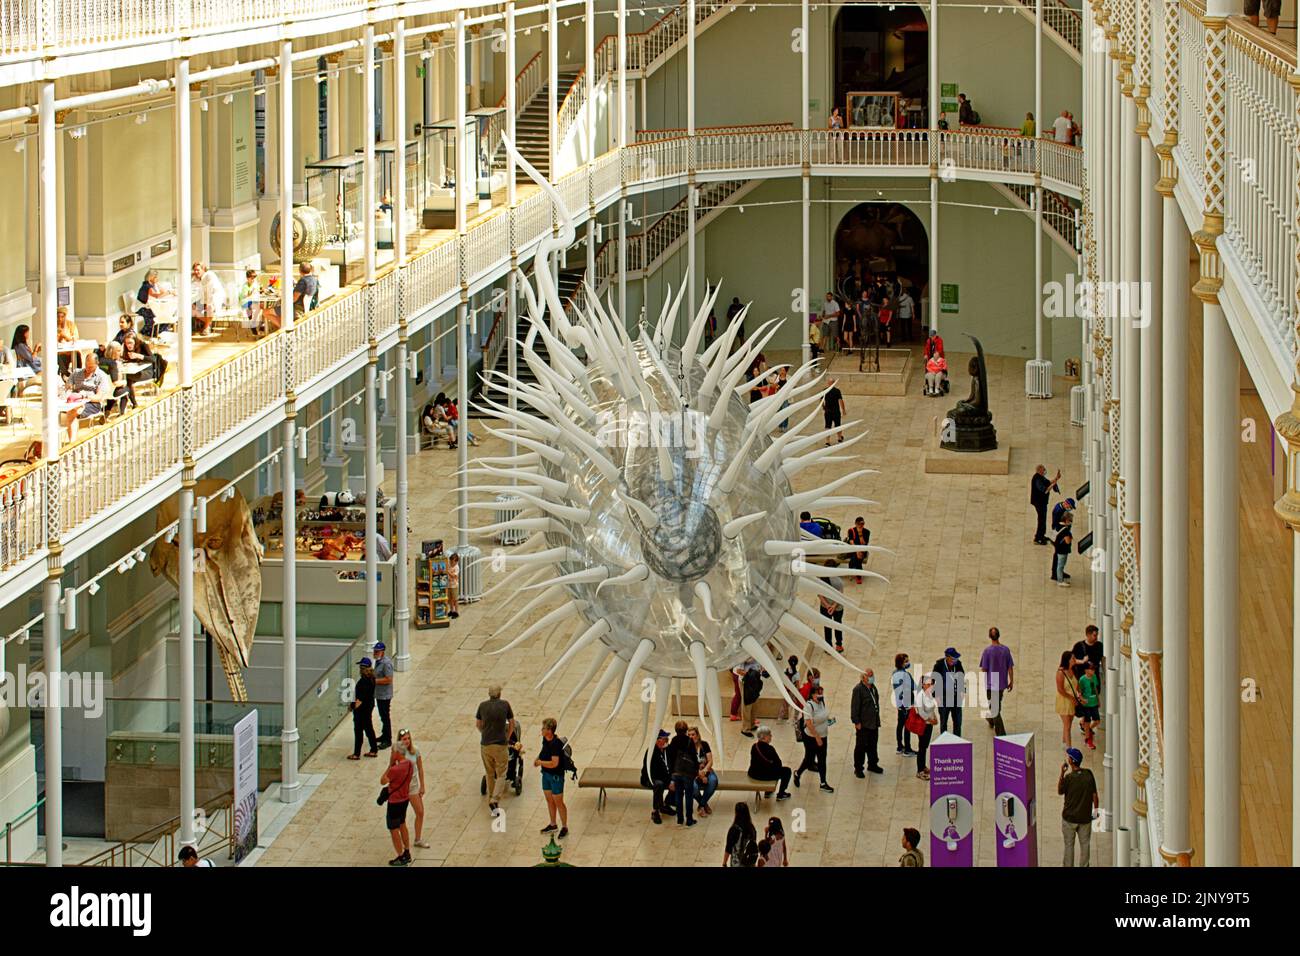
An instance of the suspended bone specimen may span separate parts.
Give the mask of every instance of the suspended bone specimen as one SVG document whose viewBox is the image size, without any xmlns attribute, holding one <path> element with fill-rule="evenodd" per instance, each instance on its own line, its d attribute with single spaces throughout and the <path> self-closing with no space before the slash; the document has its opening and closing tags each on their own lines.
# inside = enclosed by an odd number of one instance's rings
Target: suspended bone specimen
<svg viewBox="0 0 1300 956">
<path fill-rule="evenodd" d="M 683 294 L 667 295 L 655 323 L 629 335 L 621 318 L 589 294 L 581 312 L 566 314 L 551 278 L 552 261 L 574 240 L 572 219 L 557 193 L 506 141 L 512 156 L 554 203 L 562 229 L 538 245 L 535 291 L 525 283 L 528 315 L 518 344 L 536 383 L 492 372 L 485 376 L 482 412 L 507 424 L 487 432 L 517 441 L 520 455 L 475 460 L 467 471 L 476 511 L 501 509 L 496 494 L 515 494 L 518 517 L 474 529 L 491 533 L 513 524 L 534 534 L 528 544 L 493 564 L 510 570 L 520 606 L 494 636 L 492 654 L 555 635 L 565 643 L 543 659 L 536 685 L 553 681 L 581 656 L 590 658 L 565 707 L 596 681 L 572 734 L 580 732 L 607 691 L 615 690 L 611 720 L 630 696 L 642 705 L 646 748 L 664 716 L 671 680 L 696 680 L 702 715 L 720 739 L 723 718 L 718 676 L 752 657 L 769 670 L 788 702 L 803 705 L 781 682 L 773 648 L 788 648 L 786 635 L 806 638 L 818 616 L 797 592 L 838 593 L 818 579 L 844 574 L 811 561 L 874 548 L 801 540 L 797 514 L 804 507 L 868 502 L 851 494 L 872 471 L 862 469 L 796 493 L 790 479 L 807 468 L 843 460 L 828 449 L 806 450 L 827 434 L 812 430 L 826 386 L 816 361 L 793 370 L 783 391 L 750 406 L 740 377 L 780 324 L 766 323 L 733 355 L 730 350 L 746 314 L 739 314 L 707 349 L 699 346 L 718 289 L 714 286 L 688 324 L 679 321 Z M 522 632 L 516 623 L 543 608 L 550 609 Z M 842 629 L 865 646 L 871 638 L 853 627 Z M 813 645 L 850 667 L 848 661 L 816 639 Z M 785 418 L 793 422 L 775 441 L 770 432 Z M 535 354 L 534 342 L 547 346 L 549 365 Z M 541 572 L 519 580 L 523 568 Z"/>
</svg>

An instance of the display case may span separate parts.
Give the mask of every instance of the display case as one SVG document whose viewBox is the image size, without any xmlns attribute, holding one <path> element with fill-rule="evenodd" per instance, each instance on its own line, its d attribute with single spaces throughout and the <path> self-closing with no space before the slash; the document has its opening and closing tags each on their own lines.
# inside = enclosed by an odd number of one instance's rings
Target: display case
<svg viewBox="0 0 1300 956">
<path fill-rule="evenodd" d="M 465 170 L 470 188 L 462 194 L 462 199 L 468 209 L 478 207 L 479 153 L 478 121 L 467 116 L 463 132 L 463 163 L 456 162 L 456 129 L 454 121 L 442 121 L 421 127 L 424 158 L 424 207 L 422 211 L 423 228 L 455 228 L 455 186 L 459 167 Z"/>
<path fill-rule="evenodd" d="M 353 280 L 364 258 L 362 194 L 364 159 L 357 154 L 322 159 L 305 165 L 304 170 L 307 203 L 322 213 L 326 237 L 322 252 L 332 264 L 339 266 L 343 285 Z"/>
<path fill-rule="evenodd" d="M 901 94 L 896 91 L 881 92 L 864 91 L 862 92 L 848 92 L 846 99 L 846 123 L 849 128 L 860 129 L 895 129 L 901 125 Z"/>
<path fill-rule="evenodd" d="M 361 560 L 364 556 L 365 510 L 363 503 L 344 504 L 337 501 L 337 496 L 328 495 L 314 502 L 298 501 L 295 514 L 295 525 L 297 552 L 300 557 L 322 560 Z M 252 517 L 255 532 L 263 544 L 268 557 L 280 557 L 283 553 L 281 499 L 277 495 L 254 502 Z M 377 533 L 391 544 L 395 538 L 394 523 L 396 500 L 380 498 L 377 509 Z"/>
<path fill-rule="evenodd" d="M 502 140 L 505 129 L 505 107 L 473 109 L 468 115 L 475 120 L 478 156 L 478 174 L 476 182 L 476 192 L 478 200 L 490 203 L 492 191 L 505 187 L 505 155 Z"/>
<path fill-rule="evenodd" d="M 394 224 L 396 220 L 394 194 L 396 187 L 396 165 L 398 148 L 396 141 L 386 141 L 375 144 L 376 167 L 376 194 L 378 206 L 376 222 L 376 239 L 378 248 L 390 249 L 395 247 Z M 404 205 L 405 228 L 408 235 L 417 229 L 416 212 L 418 205 L 418 197 L 424 194 L 422 188 L 424 175 L 421 160 L 422 152 L 419 140 L 413 139 L 406 142 L 404 149 L 406 201 Z M 363 150 L 358 150 L 359 155 L 364 155 Z"/>
<path fill-rule="evenodd" d="M 437 547 L 426 549 L 417 563 L 416 584 L 415 628 L 422 629 L 449 627 L 450 622 L 447 590 L 449 581 L 446 555 L 441 546 L 441 542 L 437 542 Z"/>
</svg>

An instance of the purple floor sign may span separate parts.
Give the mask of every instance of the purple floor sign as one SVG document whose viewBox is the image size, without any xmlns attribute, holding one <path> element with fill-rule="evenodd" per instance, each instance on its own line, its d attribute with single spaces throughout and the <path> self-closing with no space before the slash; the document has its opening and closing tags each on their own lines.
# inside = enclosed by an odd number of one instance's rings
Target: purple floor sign
<svg viewBox="0 0 1300 956">
<path fill-rule="evenodd" d="M 1034 734 L 1028 733 L 994 738 L 994 778 L 997 863 L 999 867 L 1030 867 L 1038 864 L 1036 821 L 1037 814 L 1034 749 Z"/>
<path fill-rule="evenodd" d="M 974 825 L 972 749 L 972 743 L 951 733 L 943 733 L 932 743 L 929 750 L 930 780 L 930 865 L 934 867 L 971 867 L 974 861 L 972 830 Z"/>
</svg>

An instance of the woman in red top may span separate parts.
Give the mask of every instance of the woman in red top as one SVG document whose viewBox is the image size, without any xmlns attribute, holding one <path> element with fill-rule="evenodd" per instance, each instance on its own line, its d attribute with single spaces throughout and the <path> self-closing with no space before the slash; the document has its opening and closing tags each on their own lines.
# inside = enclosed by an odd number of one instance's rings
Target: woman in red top
<svg viewBox="0 0 1300 956">
<path fill-rule="evenodd" d="M 409 833 L 406 821 L 406 815 L 409 804 L 413 766 L 400 749 L 394 748 L 391 752 L 391 763 L 379 781 L 388 788 L 386 821 L 397 857 L 389 861 L 389 866 L 405 866 L 411 862 Z"/>
</svg>

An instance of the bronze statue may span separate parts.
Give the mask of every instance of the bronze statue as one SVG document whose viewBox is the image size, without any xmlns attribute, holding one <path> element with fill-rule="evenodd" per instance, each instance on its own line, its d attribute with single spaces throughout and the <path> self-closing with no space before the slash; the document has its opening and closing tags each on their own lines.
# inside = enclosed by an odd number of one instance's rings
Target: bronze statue
<svg viewBox="0 0 1300 956">
<path fill-rule="evenodd" d="M 944 422 L 940 446 L 945 449 L 966 452 L 979 452 L 997 449 L 996 433 L 988 407 L 987 382 L 987 372 L 982 345 L 977 338 L 968 334 L 975 346 L 976 353 L 968 362 L 968 373 L 972 379 L 969 397 L 959 402 L 949 413 Z"/>
</svg>

